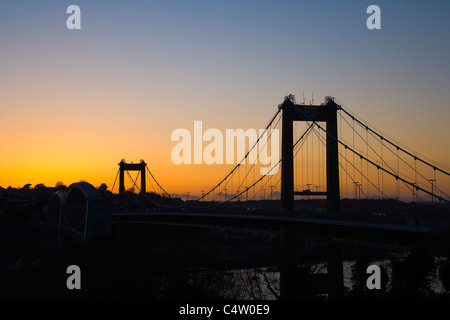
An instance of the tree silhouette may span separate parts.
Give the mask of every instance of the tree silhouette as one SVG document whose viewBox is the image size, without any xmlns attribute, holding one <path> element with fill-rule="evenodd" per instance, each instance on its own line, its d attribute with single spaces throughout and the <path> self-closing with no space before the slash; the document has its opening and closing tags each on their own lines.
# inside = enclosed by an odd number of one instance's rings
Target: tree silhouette
<svg viewBox="0 0 450 320">
<path fill-rule="evenodd" d="M 22 190 L 30 190 L 32 185 L 28 183 L 29 184 L 25 184 L 22 188 Z"/>
<path fill-rule="evenodd" d="M 67 186 L 61 181 L 59 181 L 55 184 L 55 188 L 60 190 L 65 189 L 67 189 Z"/>
<path fill-rule="evenodd" d="M 434 257 L 425 248 L 417 247 L 410 252 L 404 260 L 400 261 L 397 259 L 392 259 L 391 268 L 392 266 L 392 287 L 391 292 L 394 296 L 404 298 L 423 298 L 431 294 L 430 286 L 431 276 L 434 272 L 436 267 Z"/>
<path fill-rule="evenodd" d="M 34 188 L 35 190 L 44 189 L 45 188 L 45 184 L 41 183 L 37 184 L 36 184 Z"/>
<path fill-rule="evenodd" d="M 439 278 L 445 290 L 450 291 L 450 247 L 448 248 L 447 248 L 445 253 L 439 260 L 439 270 L 438 272 Z"/>
</svg>

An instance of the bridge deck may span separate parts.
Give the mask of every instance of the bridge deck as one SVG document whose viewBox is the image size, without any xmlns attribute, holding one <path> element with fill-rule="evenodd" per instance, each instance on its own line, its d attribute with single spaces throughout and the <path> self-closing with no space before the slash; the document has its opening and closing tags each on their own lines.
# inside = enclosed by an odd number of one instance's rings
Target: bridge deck
<svg viewBox="0 0 450 320">
<path fill-rule="evenodd" d="M 139 220 L 139 218 L 157 217 L 188 218 L 213 219 L 234 220 L 238 219 L 263 222 L 287 222 L 312 224 L 329 225 L 353 227 L 359 227 L 376 229 L 391 230 L 404 231 L 422 233 L 430 232 L 433 230 L 429 227 L 421 227 L 384 224 L 380 223 L 369 223 L 353 221 L 320 219 L 316 219 L 296 217 L 287 217 L 271 216 L 253 215 L 231 214 L 220 214 L 173 212 L 142 212 L 134 213 L 128 212 L 130 213 L 113 213 L 112 216 L 115 217 L 125 218 L 127 217 Z"/>
<path fill-rule="evenodd" d="M 369 223 L 350 221 L 315 219 L 295 217 L 286 217 L 251 215 L 219 214 L 175 212 L 166 213 L 162 212 L 142 213 L 116 213 L 112 214 L 113 223 L 128 224 L 152 224 L 171 225 L 191 227 L 222 228 L 228 229 L 243 230 L 254 232 L 278 233 L 283 228 L 289 228 L 296 235 L 306 236 L 345 243 L 359 244 L 400 249 L 408 249 L 417 245 L 425 245 L 436 251 L 443 250 L 449 239 L 449 233 L 445 231 L 438 231 L 431 228 L 423 227 Z"/>
</svg>

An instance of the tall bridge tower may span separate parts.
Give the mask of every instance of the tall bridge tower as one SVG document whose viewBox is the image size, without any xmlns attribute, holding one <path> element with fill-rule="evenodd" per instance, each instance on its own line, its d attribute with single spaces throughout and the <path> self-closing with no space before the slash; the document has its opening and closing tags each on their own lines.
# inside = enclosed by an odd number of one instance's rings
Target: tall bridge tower
<svg viewBox="0 0 450 320">
<path fill-rule="evenodd" d="M 293 125 L 294 121 L 320 122 L 325 122 L 327 134 L 326 141 L 326 172 L 327 188 L 326 193 L 309 191 L 307 195 L 326 195 L 327 199 L 327 212 L 336 212 L 340 210 L 339 170 L 338 147 L 337 112 L 339 107 L 334 101 L 332 97 L 326 97 L 323 105 L 297 105 L 293 95 L 288 95 L 279 107 L 282 111 L 282 149 L 281 178 L 281 195 L 282 207 L 284 212 L 290 212 L 294 210 L 294 196 L 304 194 L 303 192 L 294 192 L 294 174 L 294 170 L 293 137 Z"/>
<path fill-rule="evenodd" d="M 119 164 L 119 172 L 120 170 L 119 178 L 119 193 L 121 200 L 125 191 L 125 178 L 124 180 L 125 171 L 140 171 L 140 175 L 141 183 L 140 191 L 144 193 L 146 192 L 146 168 L 147 164 L 142 160 L 138 163 L 126 163 L 123 159 Z"/>
</svg>

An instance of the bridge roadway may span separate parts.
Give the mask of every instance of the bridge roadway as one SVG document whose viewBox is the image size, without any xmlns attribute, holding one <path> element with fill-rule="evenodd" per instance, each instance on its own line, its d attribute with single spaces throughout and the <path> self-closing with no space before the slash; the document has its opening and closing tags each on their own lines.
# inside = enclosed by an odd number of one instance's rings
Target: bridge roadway
<svg viewBox="0 0 450 320">
<path fill-rule="evenodd" d="M 123 224 L 153 224 L 192 227 L 219 228 L 268 233 L 278 233 L 288 228 L 292 234 L 345 244 L 363 245 L 396 250 L 408 250 L 417 245 L 425 246 L 435 253 L 440 253 L 449 248 L 450 242 L 450 233 L 446 230 L 433 229 L 429 227 L 421 227 L 375 223 L 307 218 L 234 214 L 191 213 L 185 212 L 145 212 L 143 213 L 112 213 L 111 216 L 113 225 L 119 226 Z"/>
</svg>

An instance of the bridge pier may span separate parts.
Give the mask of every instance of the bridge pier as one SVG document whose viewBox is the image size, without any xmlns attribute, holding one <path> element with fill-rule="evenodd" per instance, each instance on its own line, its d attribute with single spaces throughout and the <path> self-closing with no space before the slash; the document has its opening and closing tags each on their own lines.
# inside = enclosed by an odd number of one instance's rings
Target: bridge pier
<svg viewBox="0 0 450 320">
<path fill-rule="evenodd" d="M 120 218 L 116 220 L 115 225 L 114 223 L 115 228 L 113 228 L 113 236 L 116 240 L 120 240 L 121 236 L 122 227 L 121 220 Z"/>
<path fill-rule="evenodd" d="M 328 292 L 331 299 L 338 299 L 344 297 L 344 288 L 343 267 L 342 248 L 342 244 L 330 240 L 327 244 L 327 262 L 328 276 L 329 288 Z"/>
<path fill-rule="evenodd" d="M 283 223 L 281 227 L 280 234 L 280 293 L 280 299 L 287 300 L 296 298 L 297 285 L 296 280 L 296 273 L 297 265 L 295 259 L 295 245 L 292 228 L 287 223 Z"/>
</svg>

